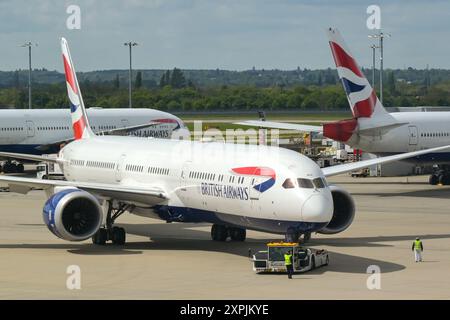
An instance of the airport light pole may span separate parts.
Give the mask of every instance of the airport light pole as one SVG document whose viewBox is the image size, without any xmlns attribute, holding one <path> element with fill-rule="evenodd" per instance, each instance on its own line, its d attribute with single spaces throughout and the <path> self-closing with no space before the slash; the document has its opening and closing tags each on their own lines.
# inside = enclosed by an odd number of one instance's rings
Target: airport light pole
<svg viewBox="0 0 450 320">
<path fill-rule="evenodd" d="M 381 30 L 378 34 L 369 35 L 369 38 L 377 38 L 379 39 L 380 59 L 380 101 L 382 104 L 383 100 L 383 41 L 385 37 L 390 37 L 391 35 L 387 33 L 383 33 Z"/>
<path fill-rule="evenodd" d="M 124 43 L 124 45 L 129 47 L 129 108 L 132 108 L 132 47 L 139 45 L 138 44 L 138 43 L 129 41 L 131 42 L 128 42 Z"/>
<path fill-rule="evenodd" d="M 376 49 L 379 48 L 379 47 L 374 44 L 369 47 L 372 48 L 372 86 L 375 90 L 375 73 L 376 55 Z"/>
<path fill-rule="evenodd" d="M 20 47 L 28 47 L 29 55 L 29 63 L 28 82 L 28 91 L 29 109 L 32 109 L 32 103 L 31 86 L 31 82 L 32 64 L 32 47 L 33 45 L 37 46 L 37 44 L 33 44 L 32 42 L 28 42 L 24 44 Z"/>
</svg>

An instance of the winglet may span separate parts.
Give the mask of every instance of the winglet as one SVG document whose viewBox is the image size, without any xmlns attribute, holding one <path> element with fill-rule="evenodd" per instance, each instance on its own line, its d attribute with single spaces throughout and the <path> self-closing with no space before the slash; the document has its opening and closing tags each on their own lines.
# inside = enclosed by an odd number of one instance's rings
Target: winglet
<svg viewBox="0 0 450 320">
<path fill-rule="evenodd" d="M 63 58 L 64 68 L 66 79 L 67 90 L 70 103 L 73 130 L 75 140 L 91 138 L 95 135 L 90 127 L 89 122 L 83 100 L 76 74 L 71 57 L 68 44 L 65 38 L 61 38 L 61 46 Z"/>
</svg>

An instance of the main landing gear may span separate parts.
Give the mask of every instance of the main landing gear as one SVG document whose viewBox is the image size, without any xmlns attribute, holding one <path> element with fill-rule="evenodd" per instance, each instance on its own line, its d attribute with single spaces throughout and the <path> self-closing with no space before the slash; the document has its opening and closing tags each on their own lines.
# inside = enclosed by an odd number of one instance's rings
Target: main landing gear
<svg viewBox="0 0 450 320">
<path fill-rule="evenodd" d="M 450 185 L 450 167 L 446 166 L 439 166 L 439 168 L 433 172 L 429 179 L 429 184 L 432 185 Z"/>
<path fill-rule="evenodd" d="M 246 237 L 246 229 L 239 228 L 233 227 L 229 227 L 222 225 L 214 224 L 211 229 L 211 234 L 212 240 L 217 241 L 225 241 L 230 237 L 232 241 L 238 241 L 240 242 L 245 241 Z"/>
<path fill-rule="evenodd" d="M 24 171 L 24 165 L 21 163 L 8 160 L 1 165 L 0 166 L 0 172 L 7 173 L 23 173 Z"/>
<path fill-rule="evenodd" d="M 126 241 L 126 232 L 124 228 L 113 226 L 116 219 L 131 207 L 131 205 L 125 204 L 120 204 L 116 207 L 114 207 L 112 201 L 108 201 L 108 208 L 105 227 L 101 227 L 98 231 L 92 238 L 92 242 L 97 245 L 105 245 L 107 241 L 111 241 L 115 245 L 124 245 Z"/>
</svg>

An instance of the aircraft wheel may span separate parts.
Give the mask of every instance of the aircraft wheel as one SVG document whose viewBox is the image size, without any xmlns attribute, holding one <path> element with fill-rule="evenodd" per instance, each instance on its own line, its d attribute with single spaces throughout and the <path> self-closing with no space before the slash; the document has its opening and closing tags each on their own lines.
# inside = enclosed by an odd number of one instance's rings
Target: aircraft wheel
<svg viewBox="0 0 450 320">
<path fill-rule="evenodd" d="M 308 232 L 304 234 L 303 237 L 303 241 L 304 243 L 308 242 L 311 238 L 311 232 Z"/>
<path fill-rule="evenodd" d="M 238 228 L 230 228 L 229 231 L 229 233 L 231 240 L 236 241 L 241 241 L 239 242 L 245 241 L 246 237 L 246 229 Z"/>
<path fill-rule="evenodd" d="M 16 165 L 16 171 L 19 173 L 24 173 L 24 165 L 21 163 L 20 163 Z"/>
<path fill-rule="evenodd" d="M 124 228 L 118 227 L 113 227 L 112 232 L 112 243 L 115 245 L 124 245 L 126 241 L 126 233 Z"/>
<path fill-rule="evenodd" d="M 285 236 L 285 241 L 287 242 L 291 242 L 293 243 L 298 242 L 300 236 L 299 232 L 298 232 L 294 229 L 293 228 L 289 228 Z"/>
<path fill-rule="evenodd" d="M 429 184 L 432 185 L 437 185 L 439 181 L 439 179 L 437 175 L 433 174 L 429 177 Z"/>
<path fill-rule="evenodd" d="M 443 185 L 450 185 L 450 175 L 447 173 L 443 175 L 442 182 Z"/>
<path fill-rule="evenodd" d="M 11 162 L 6 162 L 3 167 L 3 172 L 6 173 L 14 173 L 15 171 L 15 166 L 10 163 Z"/>
<path fill-rule="evenodd" d="M 448 176 L 446 174 L 442 173 L 440 175 L 439 173 L 438 180 L 438 184 L 442 185 L 446 185 L 448 181 Z"/>
<path fill-rule="evenodd" d="M 222 225 L 214 224 L 211 229 L 211 236 L 214 241 L 226 241 L 226 240 L 228 236 L 228 231 L 226 227 Z"/>
<path fill-rule="evenodd" d="M 94 235 L 92 238 L 92 240 L 93 244 L 98 245 L 105 245 L 107 240 L 107 230 L 104 228 L 100 228 Z"/>
</svg>

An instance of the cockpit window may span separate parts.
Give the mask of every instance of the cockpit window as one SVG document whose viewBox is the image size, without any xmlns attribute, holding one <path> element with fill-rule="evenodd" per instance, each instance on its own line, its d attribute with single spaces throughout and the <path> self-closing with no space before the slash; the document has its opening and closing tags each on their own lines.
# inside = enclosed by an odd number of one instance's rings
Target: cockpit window
<svg viewBox="0 0 450 320">
<path fill-rule="evenodd" d="M 312 180 L 308 179 L 301 178 L 297 178 L 298 182 L 300 188 L 312 188 L 310 189 L 314 188 L 314 186 Z"/>
<path fill-rule="evenodd" d="M 314 186 L 319 189 L 325 188 L 326 186 L 326 181 L 325 183 L 324 179 L 320 178 L 317 178 L 313 180 Z"/>
<path fill-rule="evenodd" d="M 300 188 L 307 188 L 311 189 L 312 188 L 321 189 L 326 188 L 327 184 L 325 180 L 323 178 L 319 177 L 319 178 L 312 179 L 298 178 L 298 183 Z"/>
<path fill-rule="evenodd" d="M 283 188 L 287 189 L 291 188 L 295 188 L 294 182 L 289 178 L 285 180 L 282 186 Z"/>
</svg>

